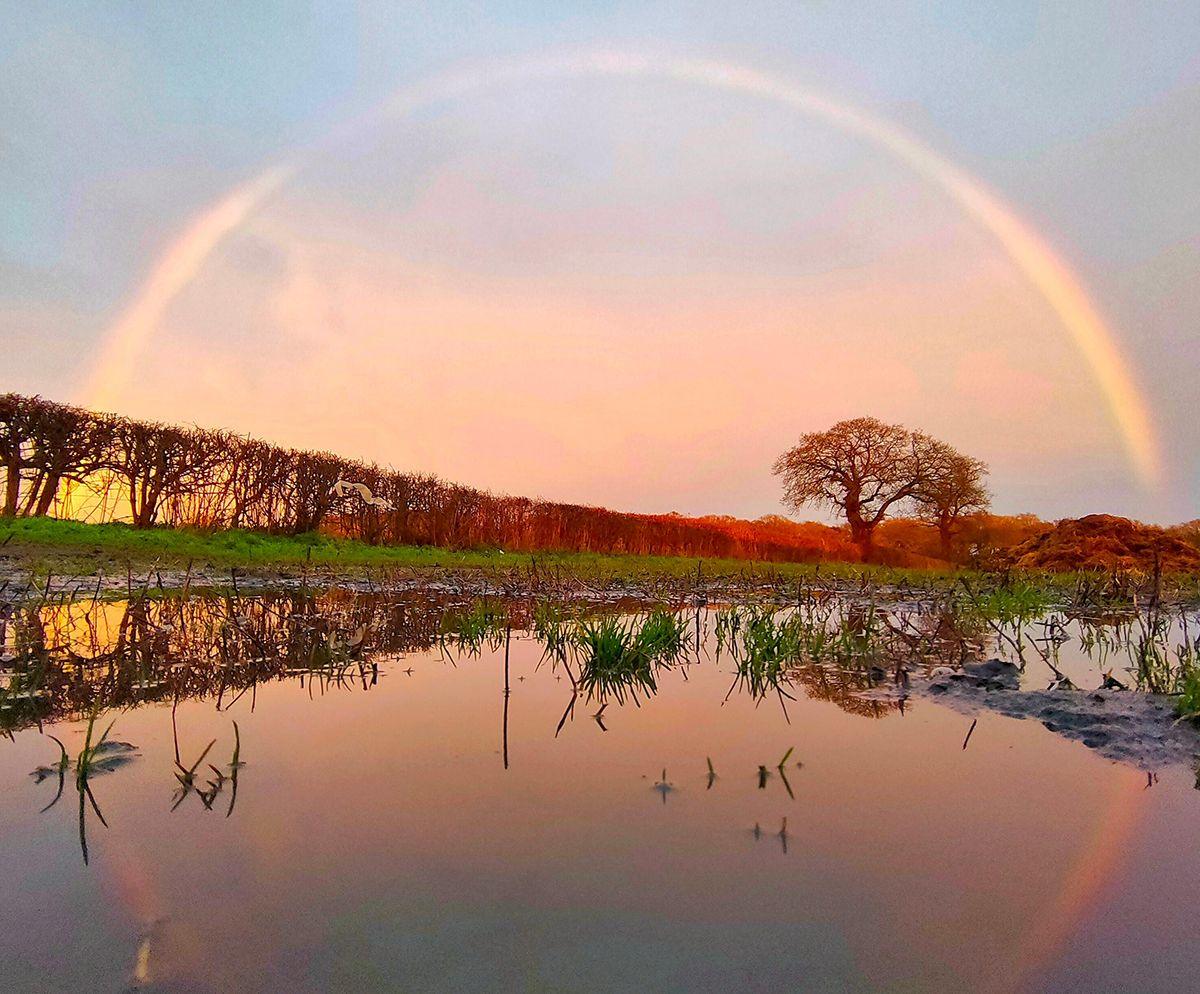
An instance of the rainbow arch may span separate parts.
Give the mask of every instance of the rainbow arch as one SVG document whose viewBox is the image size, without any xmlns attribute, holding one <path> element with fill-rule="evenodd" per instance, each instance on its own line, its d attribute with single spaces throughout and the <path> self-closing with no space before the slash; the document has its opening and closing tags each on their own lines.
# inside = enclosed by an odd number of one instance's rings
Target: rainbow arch
<svg viewBox="0 0 1200 994">
<path fill-rule="evenodd" d="M 154 265 L 130 302 L 104 333 L 100 351 L 85 388 L 83 402 L 97 408 L 114 405 L 172 300 L 194 279 L 218 244 L 308 163 L 347 138 L 437 102 L 465 97 L 505 82 L 579 76 L 669 79 L 746 95 L 795 109 L 882 149 L 937 188 L 992 237 L 1049 306 L 1098 387 L 1139 481 L 1149 490 L 1161 484 L 1162 469 L 1159 445 L 1147 404 L 1113 334 L 1072 269 L 1016 211 L 978 179 L 888 120 L 828 96 L 755 69 L 717 61 L 608 51 L 592 51 L 539 58 L 514 60 L 447 72 L 404 87 L 372 112 L 352 121 L 240 185 L 194 216 Z"/>
</svg>

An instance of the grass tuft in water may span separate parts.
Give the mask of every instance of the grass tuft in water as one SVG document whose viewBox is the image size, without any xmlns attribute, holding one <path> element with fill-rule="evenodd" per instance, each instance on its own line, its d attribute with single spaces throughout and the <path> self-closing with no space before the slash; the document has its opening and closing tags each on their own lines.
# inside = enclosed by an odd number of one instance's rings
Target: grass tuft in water
<svg viewBox="0 0 1200 994">
<path fill-rule="evenodd" d="M 1176 702 L 1176 712 L 1181 720 L 1195 721 L 1200 720 L 1200 667 L 1192 663 L 1186 667 L 1179 681 L 1179 696 Z"/>
<path fill-rule="evenodd" d="M 478 657 L 485 647 L 495 652 L 503 644 L 511 623 L 506 611 L 500 604 L 486 600 L 476 600 L 465 612 L 447 615 L 442 630 L 444 644 L 448 642 L 467 655 Z"/>
<path fill-rule="evenodd" d="M 687 624 L 682 616 L 663 610 L 656 610 L 643 619 L 625 619 L 613 616 L 579 622 L 573 639 L 580 662 L 579 688 L 592 697 L 613 697 L 621 703 L 627 694 L 652 694 L 657 691 L 656 670 L 678 659 L 691 644 Z"/>
</svg>

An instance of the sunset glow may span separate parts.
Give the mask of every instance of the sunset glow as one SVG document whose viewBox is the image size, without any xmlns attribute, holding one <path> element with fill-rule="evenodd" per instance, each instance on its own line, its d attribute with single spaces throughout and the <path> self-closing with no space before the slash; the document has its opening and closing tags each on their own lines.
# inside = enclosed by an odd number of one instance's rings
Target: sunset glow
<svg viewBox="0 0 1200 994">
<path fill-rule="evenodd" d="M 212 252 L 292 177 L 357 134 L 379 128 L 420 109 L 451 100 L 469 100 L 477 92 L 516 81 L 598 76 L 681 80 L 699 87 L 734 92 L 785 105 L 887 150 L 899 164 L 913 170 L 942 192 L 998 242 L 1011 261 L 1043 298 L 1102 393 L 1135 471 L 1147 489 L 1161 483 L 1161 462 L 1150 414 L 1111 330 L 1107 328 L 1078 279 L 1037 233 L 982 183 L 893 124 L 854 107 L 749 68 L 723 63 L 607 52 L 598 52 L 508 63 L 446 74 L 405 87 L 366 118 L 348 123 L 311 149 L 286 160 L 238 187 L 196 216 L 157 262 L 139 292 L 108 331 L 82 400 L 89 405 L 112 408 L 129 389 L 131 373 L 173 300 L 195 278 Z"/>
<path fill-rule="evenodd" d="M 266 2 L 232 4 L 30 4 L 0 14 L 0 873 L 0 986 L 8 991 L 188 991 L 197 994 L 573 994 L 903 991 L 913 994 L 1174 994 L 1194 988 L 1200 818 L 1200 280 L 1200 23 L 1192 4 L 615 1 Z"/>
</svg>

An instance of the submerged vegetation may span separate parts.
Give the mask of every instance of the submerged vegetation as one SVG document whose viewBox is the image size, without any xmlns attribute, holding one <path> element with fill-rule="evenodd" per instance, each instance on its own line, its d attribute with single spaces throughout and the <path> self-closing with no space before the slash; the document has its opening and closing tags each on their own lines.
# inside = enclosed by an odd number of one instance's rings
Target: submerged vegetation
<svg viewBox="0 0 1200 994">
<path fill-rule="evenodd" d="M 442 635 L 443 647 L 450 644 L 472 656 L 479 656 L 486 647 L 494 651 L 502 645 L 511 629 L 511 622 L 506 608 L 495 601 L 480 600 L 472 603 L 467 609 L 450 614 L 444 619 Z"/>
<path fill-rule="evenodd" d="M 84 863 L 89 861 L 86 827 L 86 816 L 89 805 L 103 826 L 108 824 L 92 791 L 91 779 L 118 769 L 136 757 L 136 747 L 129 743 L 109 739 L 115 722 L 110 722 L 103 732 L 96 738 L 95 730 L 98 712 L 94 710 L 88 716 L 83 745 L 73 762 L 75 771 L 74 785 L 78 795 L 78 829 L 80 846 Z M 48 735 L 60 751 L 60 757 L 54 767 L 39 767 L 31 774 L 38 783 L 53 776 L 57 776 L 57 790 L 50 802 L 41 809 L 44 814 L 58 804 L 64 792 L 67 772 L 71 769 L 72 761 L 64 744 L 56 736 Z"/>
<path fill-rule="evenodd" d="M 646 590 L 633 600 L 566 585 L 542 592 L 473 594 L 471 586 L 415 589 L 239 591 L 235 580 L 224 592 L 132 590 L 122 599 L 32 592 L 20 601 L 0 605 L 0 728 L 6 729 L 146 702 L 210 696 L 222 710 L 266 680 L 297 679 L 313 693 L 339 688 L 369 689 L 378 679 L 380 657 L 431 649 L 474 657 L 498 651 L 512 640 L 532 639 L 542 647 L 542 660 L 569 678 L 574 699 L 636 701 L 656 693 L 662 672 L 708 655 L 733 666 L 732 692 L 787 702 L 801 692 L 875 715 L 898 704 L 909 675 L 961 668 L 996 656 L 1014 663 L 1027 685 L 1074 687 L 1082 660 L 1100 689 L 1132 689 L 1173 696 L 1187 718 L 1200 714 L 1200 605 L 1190 594 L 1157 585 L 1103 586 L 1082 578 L 1074 584 L 1040 588 L 1021 576 L 913 584 L 899 578 L 884 586 L 867 573 L 853 579 L 832 573 L 741 591 L 739 599 L 707 607 L 705 598 L 668 585 L 655 605 Z"/>
<path fill-rule="evenodd" d="M 33 772 L 36 781 L 56 780 L 57 791 L 44 810 L 58 804 L 70 776 L 79 795 L 79 843 L 86 862 L 88 813 L 108 825 L 91 783 L 137 756 L 136 746 L 112 738 L 114 723 L 99 716 L 150 703 L 170 704 L 175 747 L 171 807 L 233 813 L 237 803 L 242 740 L 238 722 L 231 722 L 232 741 L 219 748 L 217 737 L 181 748 L 174 715 L 181 700 L 206 698 L 221 713 L 241 702 L 253 712 L 260 683 L 295 680 L 312 697 L 377 688 L 383 665 L 407 653 L 436 651 L 449 662 L 462 657 L 504 666 L 500 724 L 503 765 L 509 767 L 510 659 L 514 642 L 531 641 L 541 648 L 541 662 L 563 680 L 564 707 L 554 735 L 575 719 L 581 702 L 602 732 L 612 706 L 642 706 L 661 691 L 665 680 L 706 662 L 733 674 L 725 702 L 738 693 L 753 702 L 777 701 L 789 722 L 788 705 L 804 696 L 871 719 L 904 712 L 911 695 L 941 694 L 948 706 L 992 707 L 1014 717 L 1034 717 L 1050 729 L 1128 762 L 1175 761 L 1198 747 L 1162 715 L 1200 721 L 1200 603 L 1168 593 L 1161 584 L 1124 590 L 1083 581 L 1054 591 L 1031 585 L 1022 578 L 986 577 L 935 586 L 877 585 L 865 574 L 853 582 L 833 576 L 761 591 L 752 599 L 711 605 L 694 595 L 653 605 L 586 595 L 472 594 L 469 590 L 281 591 L 139 591 L 123 600 L 44 594 L 0 606 L 0 734 L 66 720 L 83 722 L 82 743 L 73 759 L 64 741 L 48 733 L 59 758 Z M 757 758 L 756 786 L 793 796 L 794 749 L 781 746 L 777 758 Z M 1123 702 L 1165 700 L 1146 725 Z M 1113 749 L 1114 735 L 1146 736 L 1145 751 Z M 664 769 L 653 787 L 665 799 L 677 789 Z M 1113 722 L 1098 724 L 1095 712 L 1111 697 Z M 708 791 L 719 780 L 711 757 L 706 757 Z"/>
<path fill-rule="evenodd" d="M 0 523 L 9 538 L 47 533 L 84 549 L 125 542 L 189 564 L 173 571 L 164 563 L 136 578 L 131 568 L 78 581 L 0 576 L 0 732 L 147 703 L 206 697 L 221 711 L 246 698 L 252 708 L 260 682 L 295 679 L 312 695 L 376 687 L 383 659 L 437 648 L 445 658 L 503 656 L 502 754 L 507 768 L 511 647 L 529 639 L 541 646 L 541 662 L 570 683 L 556 735 L 584 702 L 602 731 L 608 705 L 641 704 L 658 693 L 664 678 L 706 660 L 731 668 L 730 696 L 777 701 L 783 712 L 802 695 L 875 719 L 903 711 L 911 693 L 1044 689 L 1057 693 L 1140 691 L 1167 696 L 1181 719 L 1200 719 L 1200 591 L 1194 577 L 1159 570 L 1064 574 L 911 571 L 849 564 L 776 564 L 599 555 L 520 555 L 374 546 L 318 534 L 299 536 L 195 532 L 26 518 Z M 225 790 L 237 798 L 237 726 L 232 763 L 220 768 L 208 760 L 215 742 L 186 759 L 176 754 L 177 806 L 194 793 L 208 810 Z M 236 557 L 240 541 L 287 573 L 252 581 L 235 567 L 207 574 L 193 569 L 192 554 L 221 547 Z M 775 775 L 790 793 L 784 768 L 762 765 L 763 783 Z M 1074 704 L 1057 698 L 1042 703 L 1045 714 Z M 91 736 L 75 767 L 91 768 Z M 361 554 L 362 571 L 355 576 L 343 566 Z M 419 567 L 440 565 L 433 577 Z"/>
<path fill-rule="evenodd" d="M 564 665 L 578 694 L 604 702 L 610 697 L 620 702 L 640 691 L 646 696 L 657 692 L 656 671 L 679 660 L 692 644 L 687 620 L 678 613 L 659 608 L 633 618 L 610 612 L 598 613 L 594 604 L 586 617 L 581 612 L 583 605 L 576 605 L 576 611 L 570 611 L 561 602 L 537 601 L 531 609 L 522 604 L 501 605 L 494 601 L 477 600 L 464 609 L 447 613 L 442 632 L 442 645 L 476 657 L 486 648 L 496 651 L 511 638 L 514 627 L 524 627 L 543 647 L 542 660 Z"/>
<path fill-rule="evenodd" d="M 679 615 L 658 609 L 645 617 L 619 618 L 611 615 L 579 623 L 572 641 L 579 665 L 578 688 L 590 699 L 606 700 L 611 697 L 621 704 L 629 694 L 636 698 L 637 691 L 649 695 L 657 691 L 656 675 L 659 669 L 670 665 L 681 657 L 690 644 L 686 623 Z"/>
<path fill-rule="evenodd" d="M 191 765 L 185 767 L 180 756 L 178 732 L 173 708 L 172 713 L 172 725 L 175 753 L 175 768 L 173 772 L 178 784 L 171 807 L 172 811 L 176 811 L 191 794 L 195 794 L 200 800 L 205 810 L 212 811 L 217 798 L 228 788 L 229 792 L 229 802 L 225 812 L 226 819 L 233 814 L 237 799 L 239 772 L 244 763 L 240 760 L 241 750 L 240 730 L 236 720 L 232 722 L 234 741 L 232 757 L 226 768 L 222 769 L 210 763 L 206 766 L 215 779 L 198 780 L 198 770 L 218 741 L 212 739 Z M 199 776 L 207 777 L 206 773 Z"/>
<path fill-rule="evenodd" d="M 1176 710 L 1180 718 L 1186 720 L 1200 720 L 1200 667 L 1192 660 L 1181 673 L 1178 681 L 1179 693 Z"/>
<path fill-rule="evenodd" d="M 73 762 L 63 742 L 54 735 L 45 734 L 59 749 L 60 757 L 54 766 L 40 766 L 30 774 L 38 784 L 55 776 L 57 784 L 56 794 L 39 812 L 45 814 L 56 806 L 64 793 L 67 774 L 74 765 L 74 785 L 78 795 L 78 833 L 83 862 L 88 864 L 87 812 L 89 808 L 106 829 L 109 825 L 93 792 L 91 781 L 98 776 L 116 771 L 140 755 L 133 744 L 110 739 L 115 720 L 109 722 L 103 733 L 95 735 L 99 711 L 92 709 L 87 718 L 83 744 Z M 199 797 L 205 809 L 211 811 L 217 798 L 225 789 L 229 788 L 229 801 L 224 817 L 230 817 L 236 806 L 239 770 L 244 764 L 240 761 L 241 739 L 237 722 L 233 721 L 234 743 L 232 757 L 225 771 L 210 763 L 207 768 L 215 776 L 202 787 L 198 776 L 200 767 L 216 743 L 215 739 L 209 742 L 190 766 L 185 767 L 180 758 L 178 735 L 175 725 L 175 712 L 172 708 L 172 726 L 175 749 L 175 779 L 179 782 L 170 809 L 176 811 L 185 799 L 193 793 Z"/>
</svg>

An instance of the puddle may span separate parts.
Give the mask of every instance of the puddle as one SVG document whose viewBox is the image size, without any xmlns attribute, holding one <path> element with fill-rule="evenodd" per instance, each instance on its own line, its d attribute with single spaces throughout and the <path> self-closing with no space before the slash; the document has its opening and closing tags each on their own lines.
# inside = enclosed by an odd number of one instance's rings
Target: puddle
<svg viewBox="0 0 1200 994">
<path fill-rule="evenodd" d="M 7 686 L 28 696 L 6 698 L 0 758 L 0 867 L 8 898 L 0 907 L 0 953 L 7 990 L 316 991 L 612 990 L 1029 991 L 1187 989 L 1191 968 L 1188 908 L 1200 882 L 1200 801 L 1185 728 L 1167 722 L 1155 761 L 1118 751 L 1140 708 L 1163 705 L 1148 694 L 1043 689 L 1054 677 L 1035 654 L 1022 671 L 912 666 L 905 686 L 890 668 L 774 665 L 765 625 L 747 642 L 723 605 L 685 609 L 650 624 L 650 609 L 615 614 L 605 605 L 491 601 L 491 613 L 469 595 L 336 592 L 59 605 L 4 619 Z M 77 765 L 93 706 L 102 705 L 90 741 L 113 726 L 81 791 Z M 580 619 L 592 626 L 586 656 L 561 641 Z M 1109 661 L 1068 664 L 1063 642 L 1057 668 L 1098 677 Z M 1071 706 L 1088 700 L 1108 716 L 1103 730 L 1092 712 Z M 62 798 L 51 807 L 65 753 Z"/>
</svg>

